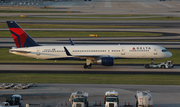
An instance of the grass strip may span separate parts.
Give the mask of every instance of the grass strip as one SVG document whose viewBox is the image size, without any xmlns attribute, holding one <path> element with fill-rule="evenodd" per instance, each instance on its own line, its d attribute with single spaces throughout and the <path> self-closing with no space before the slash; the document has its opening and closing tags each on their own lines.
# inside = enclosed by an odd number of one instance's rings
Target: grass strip
<svg viewBox="0 0 180 107">
<path fill-rule="evenodd" d="M 98 35 L 98 37 L 125 37 L 130 36 L 128 37 L 139 36 L 137 37 L 142 36 L 162 36 L 162 34 L 160 33 L 153 33 L 137 32 L 91 32 L 75 31 L 70 31 L 72 32 L 68 31 L 25 31 L 32 37 L 89 37 L 90 34 Z M 0 37 L 12 37 L 10 33 L 10 31 L 1 31 L 1 33 Z"/>
<path fill-rule="evenodd" d="M 150 16 L 153 17 L 153 15 L 136 15 L 131 14 L 127 15 L 62 15 L 65 16 L 80 17 L 141 17 L 148 16 L 146 17 Z M 58 15 L 57 14 L 57 16 L 58 16 Z"/>
<path fill-rule="evenodd" d="M 41 74 L 43 73 L 39 74 L 32 73 L 34 74 L 24 73 L 11 73 L 9 74 L 5 73 L 1 73 L 0 77 L 0 81 L 2 82 L 11 83 L 62 83 L 87 84 L 139 84 L 144 85 L 142 84 L 151 85 L 180 85 L 180 76 L 178 75 L 148 75 L 144 74 L 140 75 L 119 74 L 110 74 L 112 75 L 106 74 Z"/>
<path fill-rule="evenodd" d="M 8 52 L 9 48 L 1 48 L 0 51 L 1 55 L 0 56 L 0 63 L 80 63 L 84 64 L 85 62 L 85 61 L 69 60 L 59 60 L 56 62 L 53 60 L 44 60 L 40 59 L 30 58 L 23 56 L 15 55 Z M 156 63 L 165 62 L 166 60 L 170 60 L 174 62 L 174 64 L 180 64 L 180 55 L 179 57 L 180 53 L 180 50 L 178 49 L 168 49 L 168 51 L 169 51 L 174 55 L 171 58 L 157 59 L 153 62 Z M 115 64 L 148 64 L 152 61 L 149 59 L 116 59 L 115 62 Z"/>
<path fill-rule="evenodd" d="M 59 28 L 63 29 L 68 28 L 85 29 L 91 29 L 100 28 L 105 29 L 110 28 L 112 29 L 117 28 L 115 29 L 120 28 L 158 28 L 161 26 L 116 26 L 102 25 L 71 25 L 57 24 L 18 24 L 23 28 Z M 7 24 L 5 23 L 0 23 L 0 28 L 8 28 Z"/>
</svg>

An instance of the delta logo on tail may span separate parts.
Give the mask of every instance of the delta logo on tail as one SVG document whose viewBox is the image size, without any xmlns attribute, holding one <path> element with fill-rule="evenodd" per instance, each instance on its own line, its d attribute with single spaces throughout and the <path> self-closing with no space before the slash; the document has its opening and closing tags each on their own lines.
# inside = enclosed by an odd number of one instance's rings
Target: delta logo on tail
<svg viewBox="0 0 180 107">
<path fill-rule="evenodd" d="M 13 21 L 7 21 L 8 26 L 10 31 L 15 43 L 17 48 L 27 47 L 38 46 L 40 45 L 38 44 L 32 39 L 31 38 L 17 23 Z"/>
</svg>

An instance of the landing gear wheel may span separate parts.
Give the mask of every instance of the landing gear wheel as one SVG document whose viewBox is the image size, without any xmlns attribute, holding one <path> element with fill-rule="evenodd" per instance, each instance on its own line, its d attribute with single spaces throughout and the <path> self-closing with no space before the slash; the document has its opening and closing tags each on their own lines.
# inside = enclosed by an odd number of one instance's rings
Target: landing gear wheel
<svg viewBox="0 0 180 107">
<path fill-rule="evenodd" d="M 151 64 L 155 64 L 154 63 L 153 61 L 156 59 L 151 59 Z"/>
<path fill-rule="evenodd" d="M 136 101 L 136 107 L 138 107 L 138 101 Z"/>
<path fill-rule="evenodd" d="M 84 65 L 85 70 L 86 69 L 88 69 L 86 68 L 91 69 L 91 65 L 92 67 L 91 63 L 90 65 L 86 65 L 86 62 Z"/>
<path fill-rule="evenodd" d="M 160 67 L 164 69 L 166 67 L 163 65 Z"/>
<path fill-rule="evenodd" d="M 86 69 L 88 67 L 85 62 L 84 67 Z"/>
<path fill-rule="evenodd" d="M 149 68 L 149 65 L 145 65 L 145 68 Z"/>
<path fill-rule="evenodd" d="M 90 69 L 91 69 L 91 64 L 87 66 L 89 70 Z"/>
</svg>

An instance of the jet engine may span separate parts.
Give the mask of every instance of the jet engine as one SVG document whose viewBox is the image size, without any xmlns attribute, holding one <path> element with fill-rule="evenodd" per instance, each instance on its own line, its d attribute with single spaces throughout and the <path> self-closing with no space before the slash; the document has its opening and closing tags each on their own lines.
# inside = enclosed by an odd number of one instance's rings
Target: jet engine
<svg viewBox="0 0 180 107">
<path fill-rule="evenodd" d="M 114 64 L 114 58 L 110 57 L 104 57 L 99 60 L 94 61 L 94 63 L 100 64 L 104 66 L 113 66 Z"/>
</svg>

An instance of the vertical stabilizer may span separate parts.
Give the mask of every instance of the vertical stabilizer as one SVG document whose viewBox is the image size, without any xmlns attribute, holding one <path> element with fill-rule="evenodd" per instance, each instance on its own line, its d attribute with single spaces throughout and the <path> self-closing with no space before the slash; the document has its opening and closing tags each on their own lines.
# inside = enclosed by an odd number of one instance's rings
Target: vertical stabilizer
<svg viewBox="0 0 180 107">
<path fill-rule="evenodd" d="M 32 39 L 15 21 L 7 21 L 8 26 L 13 38 L 17 48 L 28 47 L 39 46 L 39 44 Z"/>
</svg>

